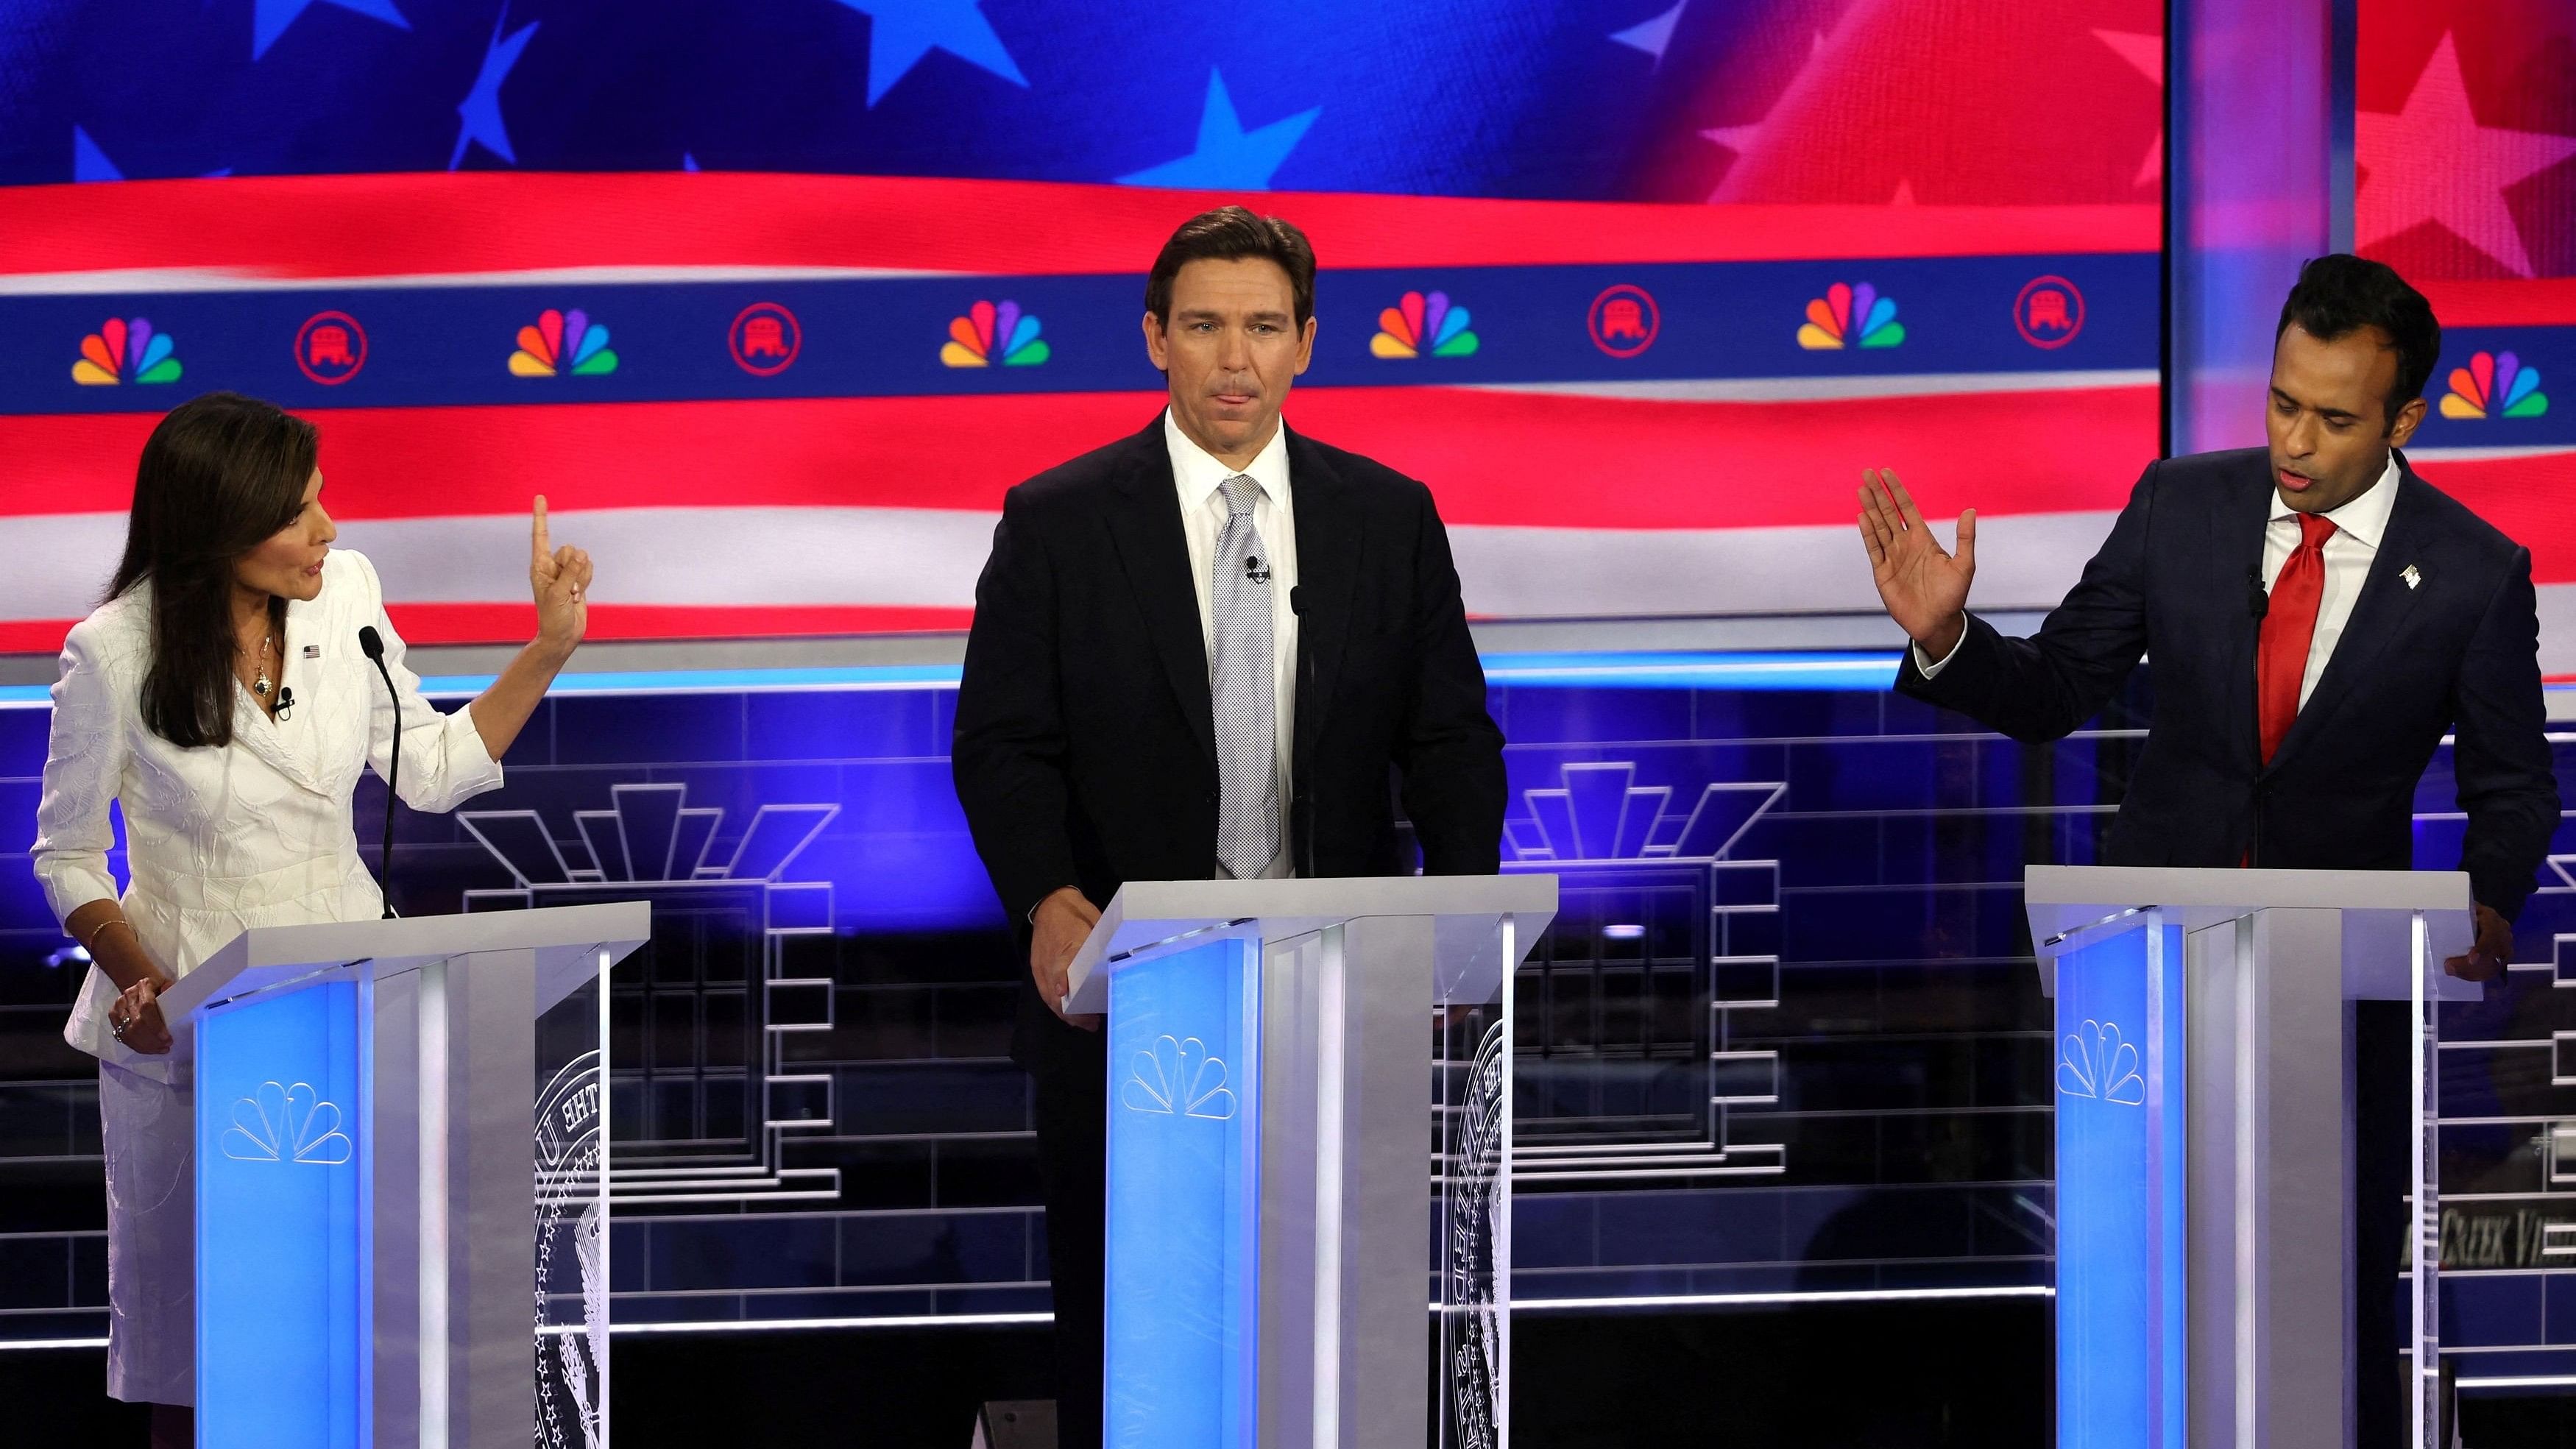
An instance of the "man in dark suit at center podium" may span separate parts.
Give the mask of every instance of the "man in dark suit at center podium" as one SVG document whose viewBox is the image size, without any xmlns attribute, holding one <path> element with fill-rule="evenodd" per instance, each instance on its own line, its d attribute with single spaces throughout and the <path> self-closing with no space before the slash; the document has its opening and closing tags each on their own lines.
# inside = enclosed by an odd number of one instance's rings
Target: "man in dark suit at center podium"
<svg viewBox="0 0 2576 1449">
<path fill-rule="evenodd" d="M 1054 1298 L 1060 1445 L 1084 1449 L 1101 1441 L 1106 1070 L 1098 1019 L 1061 1016 L 1067 965 L 1112 895 L 1125 880 L 1385 875 L 1407 871 L 1393 812 L 1396 777 L 1426 874 L 1495 873 L 1505 794 L 1500 733 L 1491 721 L 1444 529 L 1426 487 L 1375 462 L 1285 429 L 1281 404 L 1312 353 L 1314 255 L 1291 225 L 1230 206 L 1187 221 L 1164 247 L 1149 276 L 1143 325 L 1148 355 L 1168 379 L 1169 406 L 1139 433 L 1079 457 L 1010 490 L 979 587 L 954 726 L 953 774 L 979 852 L 1030 956 L 1012 1050 L 1033 1078 Z"/>
<path fill-rule="evenodd" d="M 1887 612 L 1912 638 L 1896 687 L 2028 743 L 2064 737 L 2099 711 L 2143 655 L 2154 662 L 2151 728 L 2107 841 L 2108 865 L 2410 870 L 2414 791 L 2445 732 L 2455 733 L 2454 774 L 2467 825 L 2459 868 L 2471 877 L 2477 930 L 2471 950 L 2445 963 L 2453 975 L 2494 980 L 2512 951 L 2511 922 L 2529 894 L 2560 817 L 2538 662 L 2530 552 L 2415 475 L 2399 451 L 2421 421 L 2441 334 L 2428 302 L 2387 266 L 2340 254 L 2307 263 L 2279 318 L 2267 413 L 2268 446 L 2151 463 L 2098 553 L 2034 638 L 2008 638 L 1964 609 L 1975 562 L 1973 509 L 1960 514 L 1955 554 L 1941 548 L 1895 475 L 1865 475 L 1860 528 Z M 2396 1445 L 2402 1414 L 2393 1285 L 2405 1229 L 2407 1030 L 2403 1003 L 2358 1002 L 2357 1276 L 2359 1444 Z"/>
</svg>

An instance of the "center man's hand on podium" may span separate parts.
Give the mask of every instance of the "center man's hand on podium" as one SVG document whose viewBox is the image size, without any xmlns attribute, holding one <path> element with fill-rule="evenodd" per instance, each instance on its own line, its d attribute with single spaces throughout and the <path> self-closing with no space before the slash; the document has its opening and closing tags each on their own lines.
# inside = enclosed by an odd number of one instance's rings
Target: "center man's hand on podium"
<svg viewBox="0 0 2576 1449">
<path fill-rule="evenodd" d="M 2473 910 L 2475 937 L 2469 952 L 2447 958 L 2444 964 L 2445 972 L 2453 977 L 2481 983 L 2496 980 L 2503 975 L 2514 951 L 2512 925 L 2498 912 L 2483 903 L 2475 903 Z"/>
<path fill-rule="evenodd" d="M 1033 980 L 1049 1008 L 1069 1023 L 1087 1030 L 1099 1030 L 1103 1019 L 1099 1014 L 1066 1014 L 1062 1004 L 1067 991 L 1068 967 L 1101 915 L 1078 888 L 1063 886 L 1044 898 L 1034 912 L 1030 964 Z"/>
<path fill-rule="evenodd" d="M 1858 525 L 1873 567 L 1874 580 L 1886 611 L 1933 662 L 1946 660 L 1966 630 L 1965 605 L 1975 570 L 1975 510 L 1962 510 L 1956 526 L 1957 553 L 1944 550 L 1893 470 L 1865 470 Z"/>
</svg>

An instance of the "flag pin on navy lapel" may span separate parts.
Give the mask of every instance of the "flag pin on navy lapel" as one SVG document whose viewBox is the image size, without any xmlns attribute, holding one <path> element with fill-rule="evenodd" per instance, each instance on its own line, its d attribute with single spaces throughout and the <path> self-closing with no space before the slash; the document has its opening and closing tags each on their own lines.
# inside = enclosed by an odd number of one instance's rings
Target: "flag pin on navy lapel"
<svg viewBox="0 0 2576 1449">
<path fill-rule="evenodd" d="M 2421 573 L 2415 565 L 2409 564 L 2401 572 L 2401 577 L 2410 590 L 2417 588 L 2421 581 Z"/>
</svg>

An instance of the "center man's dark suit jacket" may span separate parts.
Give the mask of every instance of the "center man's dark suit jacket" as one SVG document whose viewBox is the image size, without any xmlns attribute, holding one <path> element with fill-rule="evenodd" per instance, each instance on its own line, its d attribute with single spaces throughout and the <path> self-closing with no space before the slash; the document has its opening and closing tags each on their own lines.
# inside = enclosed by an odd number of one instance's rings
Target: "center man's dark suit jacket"
<svg viewBox="0 0 2576 1449">
<path fill-rule="evenodd" d="M 2154 659 L 2152 723 L 2108 842 L 2108 864 L 2231 867 L 2246 861 L 2277 868 L 2410 869 L 2414 792 L 2443 734 L 2455 729 L 2457 797 L 2468 818 L 2462 861 L 2476 899 L 2512 919 L 2529 893 L 2560 816 L 2536 654 L 2537 620 L 2529 552 L 2401 465 L 2390 519 L 2348 623 L 2314 690 L 2268 766 L 2261 761 L 2256 702 L 2258 621 L 2252 608 L 2275 487 L 2266 451 L 2252 448 L 2153 463 L 2079 582 L 2031 640 L 2007 638 L 1976 618 L 1951 662 L 1927 682 L 1907 652 L 1897 687 L 2025 742 L 2058 739 L 2095 715 L 2143 655 Z"/>
<path fill-rule="evenodd" d="M 1138 433 L 1052 469 L 1010 490 L 981 581 L 956 714 L 952 761 L 957 789 L 980 854 L 1012 921 L 1021 922 L 1044 896 L 1070 883 L 1101 905 L 1128 879 L 1205 879 L 1215 874 L 1219 788 L 1208 659 L 1161 417 Z M 1427 487 L 1375 462 L 1291 432 L 1287 436 L 1300 609 L 1293 752 L 1292 858 L 1300 875 L 1355 876 L 1401 872 L 1392 780 L 1397 775 L 1426 874 L 1496 872 L 1505 795 L 1500 732 L 1491 720 L 1446 536 Z M 1013 1056 L 1042 1074 L 1076 1034 L 1053 1019 L 1025 979 Z"/>
</svg>

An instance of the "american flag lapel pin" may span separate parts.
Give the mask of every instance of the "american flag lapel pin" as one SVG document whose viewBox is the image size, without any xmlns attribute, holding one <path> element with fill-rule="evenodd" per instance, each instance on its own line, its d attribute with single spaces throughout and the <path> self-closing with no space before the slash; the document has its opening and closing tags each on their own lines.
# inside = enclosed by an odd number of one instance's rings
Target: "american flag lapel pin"
<svg viewBox="0 0 2576 1449">
<path fill-rule="evenodd" d="M 306 644 L 303 648 L 303 657 L 307 659 L 318 659 L 321 653 L 320 646 L 316 644 Z"/>
<path fill-rule="evenodd" d="M 2414 564 L 2409 564 L 2401 572 L 2401 577 L 2410 590 L 2417 588 L 2421 582 L 2421 575 L 2419 570 Z"/>
</svg>

